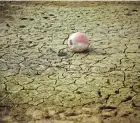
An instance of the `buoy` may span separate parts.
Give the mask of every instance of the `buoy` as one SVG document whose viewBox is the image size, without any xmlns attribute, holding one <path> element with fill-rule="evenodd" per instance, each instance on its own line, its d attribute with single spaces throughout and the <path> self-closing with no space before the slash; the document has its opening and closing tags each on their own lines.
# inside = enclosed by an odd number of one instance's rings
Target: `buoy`
<svg viewBox="0 0 140 123">
<path fill-rule="evenodd" d="M 88 49 L 89 44 L 89 40 L 88 39 L 84 34 L 80 32 L 76 32 L 76 33 L 71 34 L 68 39 L 68 45 L 73 52 L 82 52 Z"/>
</svg>

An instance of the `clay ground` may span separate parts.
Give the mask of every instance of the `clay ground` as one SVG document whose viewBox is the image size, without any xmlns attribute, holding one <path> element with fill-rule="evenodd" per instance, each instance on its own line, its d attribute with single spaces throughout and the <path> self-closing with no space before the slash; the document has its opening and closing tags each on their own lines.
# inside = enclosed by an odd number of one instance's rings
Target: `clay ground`
<svg viewBox="0 0 140 123">
<path fill-rule="evenodd" d="M 73 2 L 0 2 L 0 123 L 140 123 L 140 2 Z M 89 51 L 82 53 L 73 53 L 67 46 L 67 39 L 70 34 L 77 31 L 85 33 L 89 39 L 90 43 Z"/>
</svg>

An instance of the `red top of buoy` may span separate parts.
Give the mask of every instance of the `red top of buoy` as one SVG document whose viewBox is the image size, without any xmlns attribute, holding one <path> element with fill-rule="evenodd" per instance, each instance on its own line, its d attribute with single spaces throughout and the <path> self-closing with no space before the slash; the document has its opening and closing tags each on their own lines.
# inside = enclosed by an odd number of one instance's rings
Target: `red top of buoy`
<svg viewBox="0 0 140 123">
<path fill-rule="evenodd" d="M 89 43 L 88 39 L 84 34 L 80 32 L 77 32 L 72 35 L 72 40 L 78 42 L 84 43 L 88 44 Z"/>
</svg>

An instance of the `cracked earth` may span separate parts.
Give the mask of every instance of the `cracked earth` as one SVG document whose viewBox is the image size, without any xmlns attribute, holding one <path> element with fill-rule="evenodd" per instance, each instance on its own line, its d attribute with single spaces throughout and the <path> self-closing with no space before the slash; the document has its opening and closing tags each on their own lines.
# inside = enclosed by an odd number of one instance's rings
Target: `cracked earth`
<svg viewBox="0 0 140 123">
<path fill-rule="evenodd" d="M 0 84 L 0 122 L 3 123 L 114 123 L 140 123 L 140 39 L 140 2 L 115 2 L 109 3 L 77 2 L 17 2 L 0 2 Z M 67 45 L 67 39 L 70 34 L 77 31 L 85 33 L 89 39 L 90 43 L 89 51 L 82 53 L 74 53 L 70 51 Z"/>
</svg>

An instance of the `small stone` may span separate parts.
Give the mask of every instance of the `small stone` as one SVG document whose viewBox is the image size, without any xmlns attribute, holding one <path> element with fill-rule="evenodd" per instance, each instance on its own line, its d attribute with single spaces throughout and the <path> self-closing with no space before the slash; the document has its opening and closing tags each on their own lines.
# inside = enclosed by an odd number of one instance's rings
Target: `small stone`
<svg viewBox="0 0 140 123">
<path fill-rule="evenodd" d="M 63 51 L 59 51 L 57 55 L 60 57 L 68 55 L 67 54 L 67 53 Z"/>
</svg>

